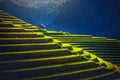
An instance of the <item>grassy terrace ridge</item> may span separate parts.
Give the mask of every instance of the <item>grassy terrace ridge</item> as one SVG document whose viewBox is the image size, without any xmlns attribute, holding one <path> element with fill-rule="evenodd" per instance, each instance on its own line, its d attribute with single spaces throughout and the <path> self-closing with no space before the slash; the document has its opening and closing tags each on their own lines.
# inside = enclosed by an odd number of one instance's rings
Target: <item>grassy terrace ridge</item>
<svg viewBox="0 0 120 80">
<path fill-rule="evenodd" d="M 38 43 L 26 44 L 8 44 L 0 45 L 1 47 L 4 46 L 26 46 L 39 45 L 52 45 L 56 44 L 57 45 L 59 43 L 55 43 L 51 42 L 52 43 Z"/>
<path fill-rule="evenodd" d="M 36 38 L 0 38 L 0 40 L 34 40 L 47 39 L 54 39 L 50 37 L 38 37 Z"/>
<path fill-rule="evenodd" d="M 64 50 L 69 51 L 67 48 L 63 48 L 61 49 L 56 49 L 44 50 L 37 50 L 27 51 L 23 51 L 15 52 L 17 51 L 13 52 L 4 52 L 0 53 L 0 55 L 13 54 L 31 54 L 38 53 L 39 54 L 45 52 L 49 52 L 62 51 L 66 51 Z"/>
<path fill-rule="evenodd" d="M 28 80 L 39 79 L 46 79 L 53 78 L 54 80 L 54 77 L 60 77 L 64 76 L 71 75 L 70 79 L 71 77 L 72 79 L 72 75 L 77 74 L 81 74 L 87 72 L 94 71 L 98 71 L 105 68 L 101 67 L 96 67 L 98 68 L 94 68 L 83 70 L 77 70 L 73 71 L 69 72 L 71 71 L 62 73 L 56 74 L 55 74 L 48 76 L 37 77 L 28 79 L 24 79 L 24 80 Z M 87 76 L 88 76 L 88 75 L 87 74 Z M 94 76 L 94 75 L 93 74 L 93 76 Z M 66 77 L 66 79 L 67 79 L 67 78 Z"/>
<path fill-rule="evenodd" d="M 44 34 L 41 32 L 0 32 L 0 34 L 36 34 L 34 33 L 39 34 Z"/>
<path fill-rule="evenodd" d="M 80 57 L 79 53 L 78 55 L 75 55 L 71 54 L 73 55 L 68 55 L 55 57 L 42 58 L 29 59 L 16 60 L 14 60 L 4 61 L 0 62 L 0 64 L 5 63 L 10 63 L 23 62 L 30 62 L 43 61 L 54 60 L 65 59 L 72 58 L 76 58 L 76 57 L 80 58 Z M 82 55 L 81 57 L 83 57 Z"/>
<path fill-rule="evenodd" d="M 84 61 L 80 62 L 76 61 L 78 62 L 72 62 L 59 64 L 53 65 L 44 66 L 32 67 L 20 69 L 13 70 L 5 71 L 4 71 L 0 73 L 7 72 L 16 72 L 29 71 L 38 70 L 42 69 L 46 69 L 47 67 L 47 69 L 52 68 L 64 67 L 77 65 L 81 65 L 81 66 L 84 70 L 84 67 L 88 68 L 84 65 L 92 64 L 90 63 L 94 64 L 92 66 L 92 68 L 95 64 L 97 68 L 98 66 L 98 64 L 97 64 L 92 61 Z M 91 67 L 90 65 L 89 67 Z"/>
<path fill-rule="evenodd" d="M 85 35 L 73 34 L 75 35 L 71 34 L 67 34 L 69 35 L 51 35 L 54 36 L 58 37 L 56 36 L 61 37 L 91 37 L 93 35 Z"/>
<path fill-rule="evenodd" d="M 18 27 L 0 27 L 0 29 L 23 29 L 24 31 L 24 28 L 20 27 L 22 28 Z"/>
</svg>

